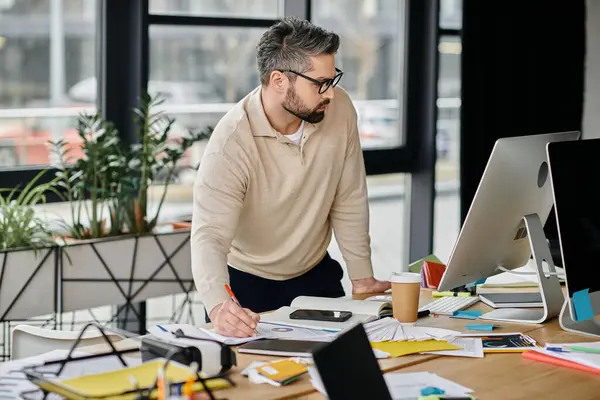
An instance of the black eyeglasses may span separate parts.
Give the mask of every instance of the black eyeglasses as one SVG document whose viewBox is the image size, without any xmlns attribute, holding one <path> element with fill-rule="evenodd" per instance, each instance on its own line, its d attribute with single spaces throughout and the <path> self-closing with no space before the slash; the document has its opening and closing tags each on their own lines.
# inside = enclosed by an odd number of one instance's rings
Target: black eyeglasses
<svg viewBox="0 0 600 400">
<path fill-rule="evenodd" d="M 306 79 L 320 86 L 318 92 L 320 94 L 324 93 L 331 87 L 335 87 L 339 82 L 344 72 L 335 67 L 336 74 L 335 77 L 321 81 L 318 80 L 300 73 L 293 70 L 278 70 L 283 73 L 288 72 L 293 73 Z"/>
</svg>

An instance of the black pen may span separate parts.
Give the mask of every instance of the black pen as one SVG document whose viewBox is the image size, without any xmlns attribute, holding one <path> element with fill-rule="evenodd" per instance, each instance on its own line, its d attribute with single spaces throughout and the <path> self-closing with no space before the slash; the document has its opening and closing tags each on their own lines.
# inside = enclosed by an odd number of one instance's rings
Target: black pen
<svg viewBox="0 0 600 400">
<path fill-rule="evenodd" d="M 429 315 L 430 315 L 430 310 L 426 309 L 428 310 L 418 311 L 418 318 L 425 317 Z"/>
</svg>

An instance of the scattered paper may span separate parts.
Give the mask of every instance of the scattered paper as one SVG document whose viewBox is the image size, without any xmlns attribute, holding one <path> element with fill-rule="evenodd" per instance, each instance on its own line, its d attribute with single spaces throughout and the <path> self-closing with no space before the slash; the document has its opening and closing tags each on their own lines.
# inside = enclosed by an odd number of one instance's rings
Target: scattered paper
<svg viewBox="0 0 600 400">
<path fill-rule="evenodd" d="M 394 400 L 417 399 L 421 396 L 421 390 L 430 387 L 438 388 L 444 391 L 444 397 L 456 397 L 465 396 L 473 392 L 473 390 L 458 384 L 452 381 L 439 376 L 437 374 L 426 372 L 416 372 L 412 373 L 390 373 L 383 375 L 391 395 Z"/>
<path fill-rule="evenodd" d="M 161 339 L 173 344 L 189 345 L 193 346 L 197 345 L 197 341 L 191 338 L 212 339 L 224 344 L 233 346 L 261 339 L 282 339 L 301 340 L 332 341 L 336 336 L 336 334 L 318 330 L 265 323 L 259 322 L 257 325 L 257 333 L 255 336 L 243 338 L 230 337 L 219 334 L 211 329 L 201 328 L 188 324 L 181 324 L 161 325 L 167 332 L 163 331 L 160 327 L 156 326 L 149 329 L 149 333 Z M 186 338 L 177 338 L 173 333 L 179 329 L 188 337 Z"/>
<path fill-rule="evenodd" d="M 435 351 L 423 352 L 420 354 L 431 354 L 451 356 L 467 357 L 478 358 L 483 358 L 484 354 L 482 340 L 479 338 L 456 338 L 447 342 L 457 346 L 461 348 L 458 350 L 449 350 Z"/>
<path fill-rule="evenodd" d="M 394 400 L 417 400 L 421 395 L 421 390 L 430 387 L 435 387 L 441 389 L 445 392 L 444 396 L 453 397 L 466 396 L 473 392 L 473 390 L 432 373 L 426 372 L 416 372 L 412 373 L 390 373 L 384 374 L 385 381 L 391 396 Z M 327 393 L 316 367 L 308 367 L 309 373 L 313 387 L 323 395 L 327 397 Z"/>
<path fill-rule="evenodd" d="M 582 343 L 573 343 L 553 344 L 547 343 L 545 348 L 539 348 L 534 350 L 536 351 L 557 358 L 570 361 L 596 369 L 600 369 L 600 354 L 575 351 L 569 351 L 567 346 L 575 346 L 598 349 L 600 350 L 600 342 L 586 342 Z M 546 350 L 549 348 L 563 348 L 568 352 L 561 352 Z"/>
<path fill-rule="evenodd" d="M 460 332 L 446 329 L 415 326 L 403 325 L 393 318 L 383 318 L 364 325 L 364 327 L 370 342 L 401 341 L 418 341 L 435 339 L 440 340 L 448 339 L 460 335 Z"/>
</svg>

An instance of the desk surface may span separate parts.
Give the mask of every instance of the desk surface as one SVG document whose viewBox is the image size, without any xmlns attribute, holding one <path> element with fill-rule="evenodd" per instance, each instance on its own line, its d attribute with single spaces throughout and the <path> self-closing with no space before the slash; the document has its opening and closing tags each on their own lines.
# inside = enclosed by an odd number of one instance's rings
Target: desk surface
<svg viewBox="0 0 600 400">
<path fill-rule="evenodd" d="M 439 375 L 473 389 L 477 399 L 503 399 L 558 398 L 597 399 L 600 392 L 600 376 L 534 361 L 523 358 L 521 353 L 513 353 L 491 354 L 487 353 L 483 359 L 479 359 L 430 355 L 415 355 L 379 360 L 379 364 L 384 372 L 398 371 L 403 372 L 428 371 Z M 276 387 L 266 384 L 259 385 L 251 383 L 238 373 L 253 361 L 279 358 L 238 353 L 238 365 L 232 371 L 231 377 L 236 386 L 228 389 L 217 391 L 218 398 L 236 399 L 324 399 L 321 395 L 315 391 L 307 374 L 290 385 L 283 387 Z M 549 342 L 574 342 L 599 341 L 597 339 L 562 331 L 556 318 L 544 324 L 520 324 L 498 323 L 501 327 L 493 333 L 510 332 L 521 332 L 526 333 L 542 344 Z M 444 328 L 465 331 L 465 326 L 473 321 L 440 316 L 421 319 L 418 325 Z M 421 303 L 431 302 L 431 291 L 423 289 L 421 293 Z M 485 312 L 492 309 L 480 302 L 470 309 L 480 309 Z M 127 346 L 128 340 L 123 340 L 118 347 Z"/>
</svg>

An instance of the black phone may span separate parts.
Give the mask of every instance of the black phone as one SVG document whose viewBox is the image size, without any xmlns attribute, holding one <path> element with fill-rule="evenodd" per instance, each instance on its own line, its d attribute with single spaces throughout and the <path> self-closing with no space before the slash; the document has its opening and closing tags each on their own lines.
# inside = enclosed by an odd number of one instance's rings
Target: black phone
<svg viewBox="0 0 600 400">
<path fill-rule="evenodd" d="M 352 316 L 352 312 L 348 311 L 317 310 L 307 309 L 300 309 L 293 311 L 290 315 L 290 319 L 313 320 L 322 321 L 339 322 L 343 322 L 348 320 Z"/>
</svg>

